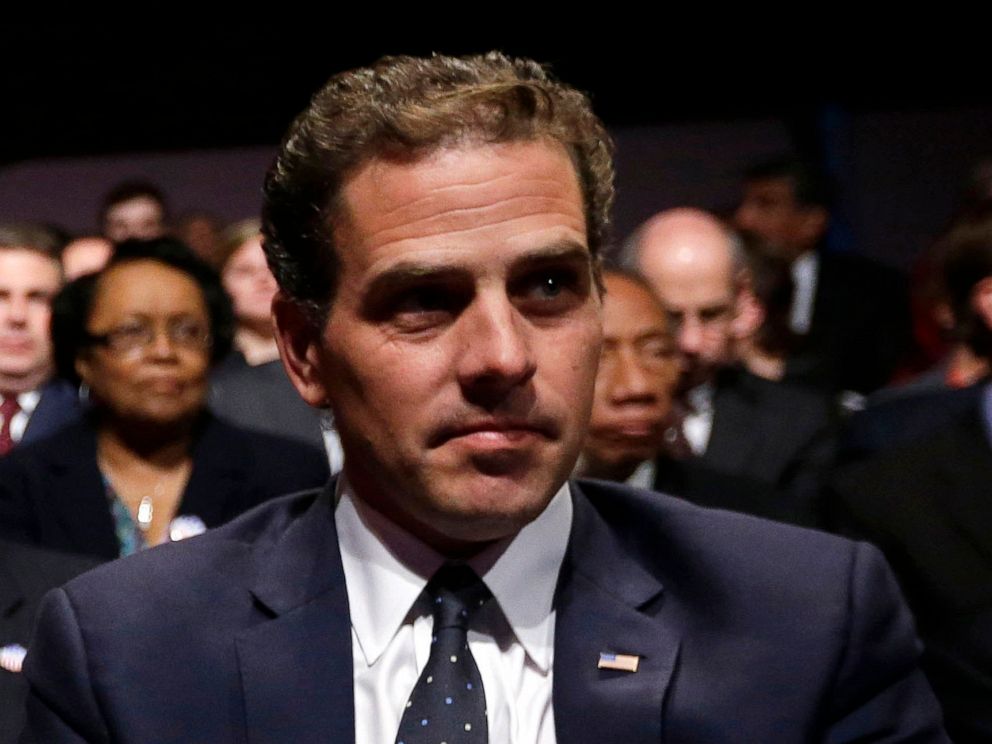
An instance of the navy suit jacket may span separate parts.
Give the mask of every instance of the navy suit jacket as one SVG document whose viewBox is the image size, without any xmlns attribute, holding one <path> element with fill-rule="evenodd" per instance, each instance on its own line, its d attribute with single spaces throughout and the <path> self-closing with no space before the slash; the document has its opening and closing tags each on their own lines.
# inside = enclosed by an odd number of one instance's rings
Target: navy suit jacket
<svg viewBox="0 0 992 744">
<path fill-rule="evenodd" d="M 46 438 L 79 419 L 83 411 L 76 388 L 64 380 L 52 380 L 41 389 L 41 396 L 37 405 L 28 420 L 27 426 L 18 447 Z"/>
<path fill-rule="evenodd" d="M 94 559 L 41 550 L 37 548 L 0 540 L 0 647 L 15 645 L 28 647 L 34 620 L 42 597 L 46 592 L 98 564 Z M 12 744 L 16 742 L 23 723 L 23 711 L 28 685 L 22 674 L 0 667 L 0 744 Z"/>
<path fill-rule="evenodd" d="M 917 665 L 919 651 L 912 622 L 883 559 L 869 545 L 731 513 L 707 510 L 657 494 L 591 482 L 572 486 L 575 520 L 556 595 L 553 705 L 558 742 L 899 741 L 945 741 L 938 707 Z M 89 573 L 47 596 L 25 668 L 32 687 L 28 708 L 30 734 L 40 742 L 354 742 L 352 647 L 348 602 L 334 524 L 333 485 L 323 492 L 288 497 L 265 505 L 204 536 L 127 558 Z M 639 654 L 637 673 L 597 669 L 599 653 Z"/>
</svg>

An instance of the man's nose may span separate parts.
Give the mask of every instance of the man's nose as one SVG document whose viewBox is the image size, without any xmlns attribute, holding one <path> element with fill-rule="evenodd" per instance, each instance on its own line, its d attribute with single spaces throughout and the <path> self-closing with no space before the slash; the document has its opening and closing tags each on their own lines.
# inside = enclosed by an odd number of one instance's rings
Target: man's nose
<svg viewBox="0 0 992 744">
<path fill-rule="evenodd" d="M 698 318 L 692 317 L 687 317 L 683 321 L 678 329 L 676 336 L 677 347 L 680 353 L 689 356 L 696 356 L 700 353 L 702 346 L 704 333 L 702 324 Z"/>
<path fill-rule="evenodd" d="M 462 341 L 460 358 L 456 362 L 460 382 L 466 391 L 472 390 L 486 394 L 500 394 L 529 380 L 537 369 L 527 321 L 505 295 L 487 296 L 480 294 L 465 311 L 461 325 Z"/>
<path fill-rule="evenodd" d="M 738 206 L 733 215 L 732 221 L 735 228 L 746 232 L 750 232 L 754 230 L 756 223 L 756 209 L 749 201 L 745 200 Z"/>
<path fill-rule="evenodd" d="M 29 302 L 25 297 L 9 297 L 4 301 L 6 321 L 9 325 L 19 326 L 27 324 Z"/>
</svg>

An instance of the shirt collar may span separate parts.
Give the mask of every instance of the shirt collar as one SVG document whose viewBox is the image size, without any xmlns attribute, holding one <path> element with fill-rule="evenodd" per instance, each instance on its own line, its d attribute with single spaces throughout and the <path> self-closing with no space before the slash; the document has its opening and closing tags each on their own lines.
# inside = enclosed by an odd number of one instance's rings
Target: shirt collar
<svg viewBox="0 0 992 744">
<path fill-rule="evenodd" d="M 356 497 L 351 486 L 342 475 L 338 482 L 338 501 L 335 517 L 354 632 L 367 664 L 371 665 L 380 657 L 407 617 L 430 577 L 444 562 L 445 558 Z M 567 548 L 572 518 L 572 505 L 568 485 L 564 484 L 541 514 L 512 537 L 489 546 L 467 562 L 481 575 L 496 600 L 510 628 L 533 663 L 546 673 L 551 667 L 554 640 L 553 601 L 559 572 Z M 522 586 L 521 577 L 526 577 L 526 587 Z"/>
<path fill-rule="evenodd" d="M 18 395 L 17 397 L 19 408 L 25 413 L 30 416 L 39 403 L 41 396 L 40 390 L 32 390 Z"/>
</svg>

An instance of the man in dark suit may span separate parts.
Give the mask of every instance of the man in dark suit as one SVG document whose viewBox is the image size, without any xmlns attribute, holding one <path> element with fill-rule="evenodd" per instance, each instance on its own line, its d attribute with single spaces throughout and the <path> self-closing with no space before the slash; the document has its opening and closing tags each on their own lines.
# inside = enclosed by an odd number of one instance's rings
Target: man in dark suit
<svg viewBox="0 0 992 744">
<path fill-rule="evenodd" d="M 992 482 L 992 389 L 986 384 L 890 402 L 881 414 L 867 420 L 875 426 L 861 426 L 860 449 L 849 454 L 863 458 L 838 470 L 825 505 L 828 523 L 839 531 L 875 542 L 888 556 L 917 619 L 925 646 L 924 667 L 944 708 L 949 731 L 960 743 L 992 740 Z M 962 339 L 979 358 L 992 358 L 992 229 L 959 237 L 949 243 L 941 267 L 956 322 L 963 332 Z M 902 446 L 879 448 L 882 436 L 867 436 L 888 431 Z"/>
<path fill-rule="evenodd" d="M 623 260 L 644 275 L 665 307 L 681 366 L 678 398 L 684 411 L 680 426 L 691 451 L 684 457 L 660 462 L 655 487 L 708 506 L 728 508 L 804 524 L 811 520 L 813 499 L 822 487 L 820 477 L 829 462 L 831 411 L 830 398 L 817 392 L 757 377 L 737 365 L 736 346 L 757 331 L 762 315 L 751 290 L 743 250 L 736 239 L 714 216 L 696 209 L 672 209 L 657 215 L 640 227 Z"/>
<path fill-rule="evenodd" d="M 829 180 L 812 164 L 793 157 L 779 157 L 753 166 L 746 172 L 742 200 L 734 215 L 734 225 L 743 232 L 752 233 L 777 248 L 791 264 L 794 286 L 790 323 L 793 331 L 799 335 L 800 343 L 787 360 L 785 379 L 818 386 L 832 392 L 850 391 L 864 396 L 888 382 L 911 341 L 909 305 L 905 279 L 897 272 L 858 255 L 824 252 L 823 247 L 833 202 Z"/>
<path fill-rule="evenodd" d="M 118 741 L 603 742 L 770 740 L 945 741 L 936 706 L 919 670 L 911 624 L 883 562 L 870 547 L 726 513 L 710 512 L 641 491 L 566 483 L 584 438 L 601 344 L 597 264 L 613 190 L 608 137 L 581 94 L 554 81 L 535 63 L 494 54 L 470 58 L 393 58 L 335 77 L 295 122 L 266 181 L 266 250 L 281 287 L 274 307 L 281 353 L 298 391 L 310 405 L 331 407 L 346 451 L 343 473 L 327 491 L 275 501 L 206 536 L 118 561 L 50 595 L 24 668 L 31 682 L 28 735 L 45 742 Z"/>
<path fill-rule="evenodd" d="M 45 230 L 27 225 L 0 226 L 0 457 L 18 444 L 44 438 L 78 417 L 79 405 L 75 391 L 64 383 L 51 380 L 53 368 L 48 328 L 51 300 L 62 284 L 62 276 L 55 239 Z"/>
<path fill-rule="evenodd" d="M 28 646 L 35 617 L 42 595 L 95 565 L 96 561 L 87 558 L 53 552 L 0 540 L 0 744 L 14 744 L 24 723 L 23 709 L 28 687 L 20 671 L 23 654 Z"/>
</svg>

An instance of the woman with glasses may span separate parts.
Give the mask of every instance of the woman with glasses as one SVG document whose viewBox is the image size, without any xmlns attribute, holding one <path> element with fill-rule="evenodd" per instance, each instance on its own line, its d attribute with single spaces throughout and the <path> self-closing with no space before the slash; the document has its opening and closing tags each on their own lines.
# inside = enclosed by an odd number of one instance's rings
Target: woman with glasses
<svg viewBox="0 0 992 744">
<path fill-rule="evenodd" d="M 61 550 L 111 559 L 153 545 L 186 537 L 222 523 L 266 499 L 284 493 L 322 485 L 328 475 L 326 458 L 318 448 L 232 426 L 212 416 L 205 406 L 210 368 L 230 351 L 234 323 L 230 304 L 215 273 L 176 240 L 166 238 L 122 243 L 105 270 L 68 285 L 53 302 L 52 338 L 58 374 L 80 383 L 89 400 L 89 413 L 82 422 L 0 460 L 0 535 Z"/>
</svg>

